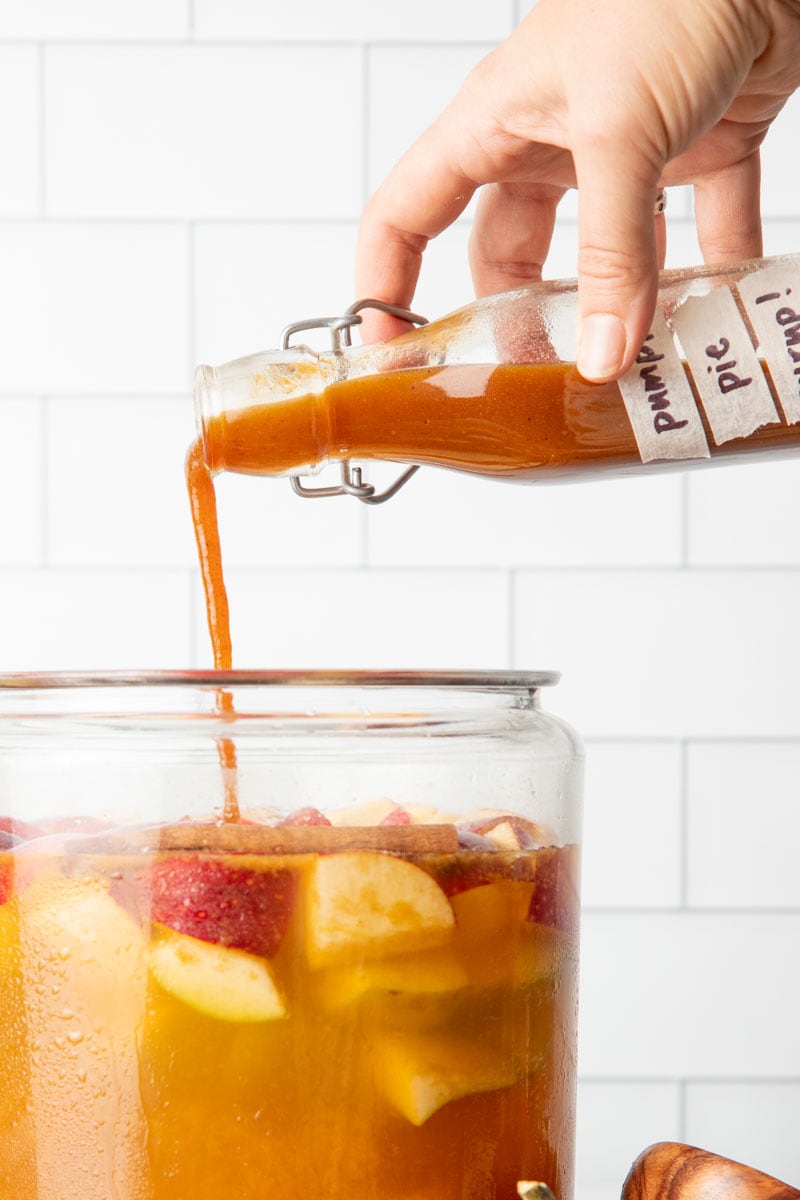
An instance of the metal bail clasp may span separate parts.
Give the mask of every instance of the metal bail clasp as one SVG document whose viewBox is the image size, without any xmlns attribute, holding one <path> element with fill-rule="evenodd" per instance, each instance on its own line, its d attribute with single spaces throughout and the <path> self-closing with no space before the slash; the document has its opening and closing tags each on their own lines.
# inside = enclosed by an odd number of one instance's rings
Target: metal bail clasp
<svg viewBox="0 0 800 1200">
<path fill-rule="evenodd" d="M 290 324 L 283 331 L 281 345 L 282 350 L 288 350 L 293 334 L 307 330 L 327 328 L 330 332 L 333 352 L 337 352 L 352 345 L 351 330 L 362 322 L 361 309 L 372 308 L 390 314 L 417 326 L 427 324 L 427 319 L 408 310 L 378 300 L 364 299 L 354 303 L 339 317 L 312 318 Z M 418 465 L 409 466 L 385 491 L 377 492 L 375 486 L 363 480 L 361 467 L 353 465 L 350 459 L 341 460 L 341 482 L 337 485 L 315 487 L 304 484 L 300 475 L 291 476 L 290 480 L 293 491 L 304 498 L 321 498 L 344 495 L 349 495 L 368 505 L 380 504 L 393 497 L 418 470 Z"/>
</svg>

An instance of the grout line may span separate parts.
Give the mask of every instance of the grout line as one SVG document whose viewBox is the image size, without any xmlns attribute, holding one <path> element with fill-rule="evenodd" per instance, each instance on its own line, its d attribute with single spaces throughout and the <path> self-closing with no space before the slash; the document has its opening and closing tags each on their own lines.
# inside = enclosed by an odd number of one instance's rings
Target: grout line
<svg viewBox="0 0 800 1200">
<path fill-rule="evenodd" d="M 681 565 L 687 569 L 691 567 L 690 558 L 690 480 L 688 472 L 684 472 L 681 477 L 681 486 L 680 541 Z"/>
<path fill-rule="evenodd" d="M 670 574 L 680 576 L 682 568 L 674 566 L 664 567 L 637 567 L 633 565 L 616 567 L 586 566 L 513 567 L 516 575 L 531 573 L 545 576 L 562 574 L 571 576 L 584 574 L 589 576 L 608 575 L 664 576 Z M 509 569 L 501 564 L 475 564 L 464 562 L 449 564 L 417 562 L 383 564 L 379 562 L 371 564 L 375 569 L 385 573 L 446 575 L 466 573 L 480 575 L 500 575 Z M 749 564 L 722 567 L 712 566 L 695 569 L 693 573 L 698 574 L 707 573 L 719 575 L 729 574 L 764 575 L 777 573 L 795 576 L 800 574 L 800 562 L 793 564 L 764 566 Z M 239 573 L 265 572 L 282 569 L 285 564 L 269 564 L 263 565 L 243 564 L 235 568 Z M 334 572 L 345 571 L 356 568 L 349 564 L 342 566 L 297 564 L 297 571 L 320 570 Z M 7 398 L 20 398 L 20 393 L 11 393 Z"/>
<path fill-rule="evenodd" d="M 46 115 L 45 47 L 42 43 L 39 47 L 38 59 L 39 73 L 38 103 L 39 107 L 39 157 L 38 161 L 39 171 L 39 220 L 45 220 L 47 213 L 47 161 L 46 144 L 47 138 Z"/>
<path fill-rule="evenodd" d="M 257 228 L 271 228 L 277 226 L 288 226 L 300 229 L 318 226 L 329 226 L 334 227 L 358 225 L 360 210 L 344 215 L 332 214 L 322 211 L 318 215 L 308 216 L 287 212 L 269 215 L 245 215 L 230 213 L 223 216 L 209 215 L 196 215 L 192 218 L 200 225 L 227 226 L 238 229 L 249 226 Z M 128 226 L 151 225 L 183 225 L 187 215 L 98 214 L 49 214 L 46 221 L 55 225 L 91 225 Z M 37 225 L 46 218 L 34 214 L 22 215 L 0 215 L 0 228 L 6 226 Z M 558 230 L 577 232 L 577 220 L 566 216 L 558 218 Z M 466 210 L 453 222 L 453 226 L 466 227 L 472 224 L 474 217 Z M 785 218 L 797 226 L 800 217 Z"/>
<path fill-rule="evenodd" d="M 612 1084 L 635 1085 L 657 1085 L 690 1086 L 700 1084 L 730 1084 L 739 1085 L 762 1084 L 796 1086 L 800 1084 L 800 1076 L 724 1075 L 692 1075 L 685 1077 L 679 1077 L 660 1075 L 605 1075 L 583 1074 L 579 1071 L 578 1076 L 579 1083 L 606 1085 Z"/>
<path fill-rule="evenodd" d="M 680 1141 L 685 1143 L 687 1139 L 687 1079 L 683 1078 L 678 1080 L 678 1136 Z"/>
<path fill-rule="evenodd" d="M 508 626 L 507 636 L 508 642 L 507 651 L 509 669 L 513 668 L 516 660 L 516 613 L 517 605 L 516 570 L 512 567 L 508 572 L 507 614 Z"/>
<path fill-rule="evenodd" d="M 637 917 L 670 916 L 684 918 L 691 916 L 708 917 L 728 917 L 738 920 L 745 916 L 763 918 L 771 918 L 783 916 L 795 917 L 800 916 L 800 905 L 759 907 L 751 905 L 744 906 L 688 906 L 684 907 L 664 905 L 653 906 L 637 905 L 626 906 L 616 905 L 582 905 L 582 914 L 591 916 L 616 917 L 633 916 Z"/>
<path fill-rule="evenodd" d="M 190 568 L 187 573 L 188 586 L 187 591 L 188 617 L 189 650 L 189 660 L 193 668 L 198 667 L 197 657 L 197 648 L 199 643 L 197 615 L 197 608 L 195 600 L 198 572 L 197 568 Z"/>
<path fill-rule="evenodd" d="M 197 253 L 196 223 L 190 219 L 187 225 L 187 341 L 188 367 L 188 379 L 191 380 L 198 362 L 197 315 L 196 259 Z"/>
<path fill-rule="evenodd" d="M 381 49 L 408 49 L 429 48 L 437 50 L 496 47 L 505 36 L 433 39 L 415 38 L 361 38 L 355 37 L 299 38 L 271 38 L 265 34 L 248 37 L 239 36 L 228 38 L 221 36 L 198 38 L 192 29 L 191 35 L 148 37 L 75 37 L 0 37 L 0 48 L 10 48 L 46 45 L 62 49 L 127 49 L 196 48 L 221 50 L 234 49 L 258 49 L 273 48 L 281 52 L 292 49 L 305 50 L 355 49 L 368 44 Z M 194 27 L 194 14 L 192 10 L 191 23 Z"/>
<path fill-rule="evenodd" d="M 679 902 L 682 909 L 688 910 L 689 833 L 688 828 L 689 807 L 688 796 L 689 773 L 688 754 L 689 746 L 688 739 L 683 739 L 680 745 L 680 761 L 679 832 L 680 857 L 679 870 Z"/>
<path fill-rule="evenodd" d="M 361 62 L 362 97 L 360 135 L 362 160 L 361 165 L 361 194 L 362 206 L 366 204 L 370 193 L 370 171 L 371 167 L 370 144 L 371 87 L 370 82 L 370 44 L 365 44 L 362 51 Z"/>
<path fill-rule="evenodd" d="M 42 397 L 40 401 L 40 421 L 41 429 L 40 462 L 42 474 L 40 489 L 41 513 L 40 517 L 41 555 L 41 567 L 46 568 L 50 567 L 51 546 L 49 514 L 50 488 L 50 468 L 48 447 L 49 415 L 50 404 L 48 397 Z"/>
<path fill-rule="evenodd" d="M 358 226 L 359 214 L 354 210 L 352 214 L 340 215 L 297 216 L 288 212 L 284 215 L 258 216 L 229 214 L 223 217 L 198 215 L 191 216 L 157 215 L 79 214 L 16 215 L 12 216 L 0 215 L 0 230 L 47 224 L 52 227 L 107 227 L 136 228 L 153 226 L 169 228 L 185 226 L 187 220 L 192 219 L 197 225 L 215 228 L 226 227 L 239 231 L 243 228 L 251 227 L 256 230 L 289 227 L 301 230 L 309 228 L 330 227 L 335 229 Z"/>
<path fill-rule="evenodd" d="M 159 575 L 179 576 L 190 568 L 185 564 L 179 563 L 169 565 L 136 561 L 125 563 L 103 561 L 95 563 L 77 562 L 53 563 L 45 562 L 43 566 L 20 565 L 0 566 L 0 579 L 30 574 L 46 574 L 50 576 L 72 575 L 77 576 L 81 575 L 95 577 L 99 575 L 110 576 L 128 576 Z"/>
<path fill-rule="evenodd" d="M 187 17 L 186 15 L 187 33 L 189 37 L 193 42 L 195 39 L 195 5 L 194 0 L 187 0 Z"/>
<path fill-rule="evenodd" d="M 370 512 L 368 506 L 363 504 L 359 506 L 362 511 L 358 514 L 359 518 L 359 561 L 357 569 L 372 568 L 370 557 L 371 534 L 370 525 Z"/>
<path fill-rule="evenodd" d="M 433 578 L 464 575 L 504 577 L 509 569 L 500 565 L 447 564 L 382 564 L 370 560 L 368 564 L 374 573 L 388 576 L 423 575 Z M 334 565 L 329 562 L 297 562 L 289 560 L 260 564 L 244 563 L 230 565 L 230 572 L 239 576 L 282 574 L 288 572 L 299 575 L 320 574 L 336 575 L 362 572 L 364 564 L 360 561 Z M 651 735 L 587 734 L 583 739 L 598 744 L 626 744 L 630 742 L 650 744 L 672 744 L 682 739 L 680 734 Z M 713 574 L 760 575 L 776 573 L 796 576 L 800 574 L 800 564 L 792 566 L 772 567 L 742 566 L 734 568 L 703 568 Z M 134 395 L 126 396 L 112 396 L 104 394 L 93 394 L 88 396 L 48 396 L 57 403 L 74 399 L 105 400 L 134 400 L 145 403 L 163 402 L 163 397 Z M 707 743 L 750 741 L 748 734 L 725 735 L 699 734 L 696 738 Z M 563 574 L 572 575 L 583 572 L 593 576 L 602 572 L 597 568 L 554 568 L 536 569 L 543 574 Z M 0 400 L 35 400 L 41 397 L 41 391 L 33 394 L 15 392 L 0 395 Z M 794 740 L 794 735 L 756 735 L 755 739 L 771 743 Z M 646 574 L 646 570 L 639 571 L 631 567 L 618 569 L 633 574 Z M 185 392 L 169 398 L 185 402 L 188 396 Z M 520 568 L 511 568 L 516 578 L 520 573 Z"/>
<path fill-rule="evenodd" d="M 686 741 L 692 745 L 727 745 L 732 742 L 737 745 L 748 745 L 752 742 L 763 742 L 767 745 L 780 745 L 784 743 L 800 743 L 800 734 L 759 734 L 723 733 L 698 733 L 687 736 Z M 612 734 L 596 736 L 588 733 L 583 740 L 588 745 L 620 746 L 624 748 L 632 743 L 643 745 L 680 745 L 683 739 L 679 737 L 671 737 L 667 734 L 656 734 L 650 737 L 647 733 L 619 734 Z"/>
</svg>

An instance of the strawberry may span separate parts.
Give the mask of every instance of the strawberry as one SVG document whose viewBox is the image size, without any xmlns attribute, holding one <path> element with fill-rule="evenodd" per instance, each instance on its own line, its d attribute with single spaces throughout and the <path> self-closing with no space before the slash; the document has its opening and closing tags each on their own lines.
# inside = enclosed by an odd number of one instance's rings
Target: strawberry
<svg viewBox="0 0 800 1200">
<path fill-rule="evenodd" d="M 382 826 L 391 826 L 408 825 L 412 824 L 412 819 L 408 811 L 400 806 L 396 806 L 378 823 Z"/>
<path fill-rule="evenodd" d="M 9 845 L 16 844 L 21 841 L 25 841 L 40 836 L 40 831 L 37 827 L 17 818 L 4 815 L 0 817 L 0 849 L 5 848 Z M 4 835 L 11 837 L 12 841 L 4 844 L 3 839 Z"/>
<path fill-rule="evenodd" d="M 331 826 L 332 822 L 319 810 L 312 806 L 306 806 L 295 810 L 287 816 L 277 823 L 280 826 Z"/>
<path fill-rule="evenodd" d="M 124 881 L 112 881 L 112 894 L 126 907 L 131 901 L 141 917 L 201 940 L 271 958 L 277 951 L 286 932 L 295 902 L 298 880 L 293 872 L 285 869 L 255 870 L 200 856 L 179 855 L 160 860 L 136 874 L 126 889 Z"/>
<path fill-rule="evenodd" d="M 577 933 L 579 918 L 579 901 L 577 883 L 577 864 L 573 846 L 564 848 L 549 847 L 538 851 L 535 856 L 536 868 L 534 882 L 534 891 L 526 920 L 562 930 L 569 933 Z"/>
</svg>

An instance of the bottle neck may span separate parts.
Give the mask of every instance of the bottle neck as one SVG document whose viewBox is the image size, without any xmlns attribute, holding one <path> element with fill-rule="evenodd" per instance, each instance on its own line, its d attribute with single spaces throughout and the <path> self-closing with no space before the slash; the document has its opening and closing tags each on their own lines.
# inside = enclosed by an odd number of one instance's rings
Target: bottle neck
<svg viewBox="0 0 800 1200">
<path fill-rule="evenodd" d="M 306 350 L 257 354 L 216 368 L 204 366 L 197 369 L 194 392 L 196 420 L 204 458 L 211 474 L 227 471 L 249 474 L 277 475 L 297 470 L 313 469 L 325 460 L 329 452 L 330 432 L 327 411 L 326 386 L 340 371 L 334 356 L 316 356 Z"/>
</svg>

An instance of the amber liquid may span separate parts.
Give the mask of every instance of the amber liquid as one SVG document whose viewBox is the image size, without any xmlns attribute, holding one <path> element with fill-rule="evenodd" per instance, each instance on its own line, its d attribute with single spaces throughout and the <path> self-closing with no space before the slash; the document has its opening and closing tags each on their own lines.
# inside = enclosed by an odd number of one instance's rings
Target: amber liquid
<svg viewBox="0 0 800 1200">
<path fill-rule="evenodd" d="M 538 482 L 667 468 L 683 469 L 703 460 L 643 464 L 617 384 L 599 385 L 586 382 L 571 363 L 524 365 L 465 365 L 417 368 L 362 377 L 331 385 L 321 394 L 250 407 L 209 418 L 204 429 L 204 453 L 212 471 L 226 470 L 251 474 L 275 474 L 318 463 L 349 458 L 428 464 L 523 482 Z M 775 423 L 717 447 L 706 429 L 712 459 L 724 460 L 744 454 L 795 455 L 800 447 L 800 426 Z"/>
<path fill-rule="evenodd" d="M 456 924 L 437 944 L 387 957 L 371 946 L 346 948 L 329 961 L 309 962 L 306 910 L 317 854 L 216 856 L 205 851 L 154 854 L 78 853 L 61 860 L 31 851 L 11 897 L 0 909 L 0 1195 L 11 1200 L 217 1200 L 234 1192 L 238 1200 L 308 1200 L 309 1195 L 338 1200 L 515 1200 L 518 1179 L 545 1180 L 559 1198 L 571 1196 L 577 948 L 574 931 L 531 919 L 531 898 L 552 884 L 555 865 L 566 879 L 572 871 L 572 850 L 545 849 L 513 854 L 405 854 L 405 860 L 444 886 L 492 860 L 492 876 L 450 897 Z M 130 907 L 127 894 L 155 863 L 168 868 L 177 857 L 202 869 L 221 862 L 232 874 L 286 872 L 296 880 L 296 900 L 281 945 L 267 963 L 285 1008 L 279 1018 L 256 1021 L 222 1019 L 194 1006 L 213 998 L 214 985 L 178 995 L 148 968 L 149 956 L 164 937 L 163 927 L 149 922 L 147 907 Z M 20 871 L 18 858 L 0 854 L 0 867 Z"/>
</svg>

